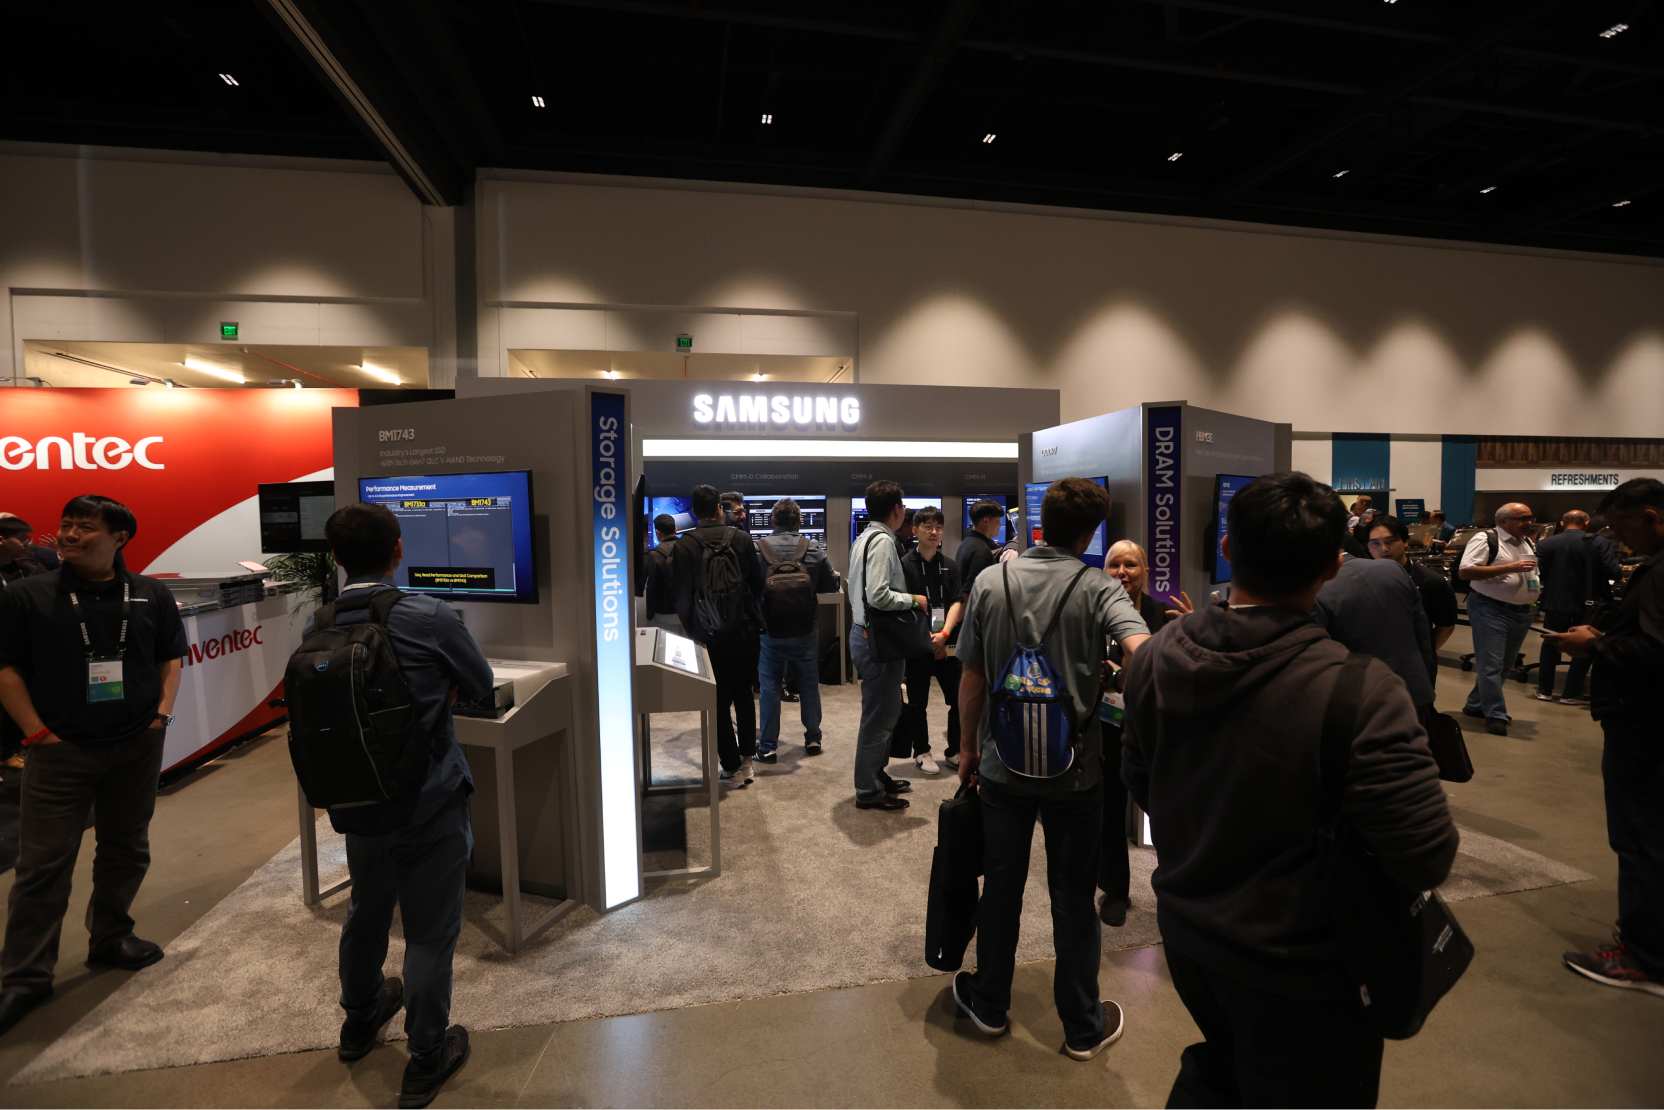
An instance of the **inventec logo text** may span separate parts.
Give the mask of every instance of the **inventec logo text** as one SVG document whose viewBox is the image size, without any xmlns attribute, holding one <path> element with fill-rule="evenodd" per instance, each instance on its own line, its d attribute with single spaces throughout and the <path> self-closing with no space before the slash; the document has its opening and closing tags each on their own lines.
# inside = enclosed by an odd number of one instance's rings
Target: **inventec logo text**
<svg viewBox="0 0 1664 1110">
<path fill-rule="evenodd" d="M 117 436 L 100 437 L 74 431 L 69 438 L 49 435 L 32 442 L 20 436 L 10 435 L 0 437 L 0 469 L 23 470 L 32 466 L 41 470 L 51 469 L 54 455 L 60 470 L 89 469 L 122 469 L 135 462 L 141 467 L 158 470 L 165 469 L 165 463 L 148 457 L 152 447 L 163 442 L 162 436 L 143 437 L 133 444 Z"/>
</svg>

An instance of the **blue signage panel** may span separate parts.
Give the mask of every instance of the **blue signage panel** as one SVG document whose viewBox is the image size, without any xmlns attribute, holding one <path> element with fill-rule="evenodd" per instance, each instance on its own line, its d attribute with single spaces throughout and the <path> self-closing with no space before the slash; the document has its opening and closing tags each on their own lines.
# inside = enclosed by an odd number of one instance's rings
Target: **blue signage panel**
<svg viewBox="0 0 1664 1110">
<path fill-rule="evenodd" d="M 1042 540 L 1041 508 L 1045 493 L 1050 486 L 1049 482 L 1025 484 L 1025 524 L 1029 537 L 1028 547 L 1039 546 Z"/>
<path fill-rule="evenodd" d="M 1162 602 L 1176 602 L 1180 589 L 1180 461 L 1179 457 L 1181 410 L 1180 406 L 1163 406 L 1146 409 L 1145 460 L 1144 472 L 1147 492 L 1146 521 L 1146 544 L 1150 567 L 1146 593 Z"/>
<path fill-rule="evenodd" d="M 625 465 L 625 399 L 621 394 L 593 392 L 590 397 L 593 556 L 597 714 L 603 845 L 604 906 L 610 908 L 640 895 L 632 674 L 631 596 L 628 578 L 629 535 Z"/>
<path fill-rule="evenodd" d="M 1425 499 L 1407 499 L 1401 498 L 1395 500 L 1395 514 L 1401 522 L 1407 525 L 1420 523 L 1425 511 Z"/>
<path fill-rule="evenodd" d="M 1217 584 L 1229 582 L 1232 576 L 1231 561 L 1224 556 L 1223 540 L 1228 530 L 1227 514 L 1230 502 L 1239 491 L 1254 480 L 1254 476 L 1226 475 L 1216 475 L 1215 488 L 1215 517 L 1213 550 L 1214 560 L 1211 576 L 1212 583 Z"/>
</svg>

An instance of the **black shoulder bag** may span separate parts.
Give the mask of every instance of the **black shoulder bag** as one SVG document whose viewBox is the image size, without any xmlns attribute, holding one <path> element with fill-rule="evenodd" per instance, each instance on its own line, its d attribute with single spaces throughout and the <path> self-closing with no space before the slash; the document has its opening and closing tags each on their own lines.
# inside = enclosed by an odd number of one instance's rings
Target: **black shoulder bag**
<svg viewBox="0 0 1664 1110">
<path fill-rule="evenodd" d="M 911 658 L 929 657 L 933 654 L 929 614 L 910 607 L 905 610 L 883 610 L 873 605 L 870 590 L 872 540 L 865 540 L 863 551 L 863 591 L 865 606 L 866 628 L 873 659 L 879 663 L 888 663 Z"/>
<path fill-rule="evenodd" d="M 1406 1039 L 1416 1034 L 1440 999 L 1454 986 L 1473 959 L 1474 947 L 1436 890 L 1416 891 L 1391 878 L 1344 815 L 1342 805 L 1345 775 L 1361 705 L 1364 675 L 1372 656 L 1356 652 L 1347 657 L 1325 712 L 1320 753 L 1323 787 L 1332 818 L 1321 834 L 1321 854 L 1341 956 L 1364 1011 L 1366 1022 L 1387 1039 Z"/>
</svg>

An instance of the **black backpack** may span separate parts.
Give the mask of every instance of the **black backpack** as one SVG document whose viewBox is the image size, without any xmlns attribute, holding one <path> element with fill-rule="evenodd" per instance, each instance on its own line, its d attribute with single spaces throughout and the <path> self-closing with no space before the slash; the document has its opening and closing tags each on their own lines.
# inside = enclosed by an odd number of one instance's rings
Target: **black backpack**
<svg viewBox="0 0 1664 1110">
<path fill-rule="evenodd" d="M 391 801 L 419 791 L 425 780 L 434 746 L 433 739 L 422 728 L 385 625 L 390 610 L 405 594 L 394 589 L 345 598 L 317 609 L 313 629 L 291 656 L 285 674 L 285 698 L 289 713 L 289 751 L 301 789 L 313 808 L 356 806 Z M 342 627 L 336 624 L 337 613 L 368 607 L 367 621 Z"/>
<path fill-rule="evenodd" d="M 1461 577 L 1459 572 L 1461 563 L 1461 556 L 1458 557 L 1451 571 L 1451 582 L 1454 592 L 1461 594 L 1471 594 L 1472 581 Z M 1488 545 L 1488 554 L 1485 562 L 1480 565 L 1488 566 L 1494 563 L 1499 550 L 1499 542 L 1496 528 L 1492 528 L 1484 531 Z"/>
<path fill-rule="evenodd" d="M 736 528 L 727 527 L 721 540 L 713 540 L 699 531 L 689 533 L 701 547 L 701 569 L 694 599 L 694 615 L 707 636 L 742 631 L 747 625 L 746 608 L 748 600 L 744 577 L 738 554 L 732 543 Z"/>
<path fill-rule="evenodd" d="M 811 577 L 804 563 L 810 540 L 800 537 L 790 559 L 780 560 L 766 539 L 758 545 L 768 565 L 765 576 L 762 603 L 763 618 L 767 634 L 775 639 L 799 637 L 812 632 L 815 628 L 818 604 Z"/>
<path fill-rule="evenodd" d="M 674 569 L 670 543 L 661 543 L 647 552 L 645 559 L 646 567 L 644 590 L 645 606 L 649 617 L 675 614 L 674 587 Z"/>
</svg>

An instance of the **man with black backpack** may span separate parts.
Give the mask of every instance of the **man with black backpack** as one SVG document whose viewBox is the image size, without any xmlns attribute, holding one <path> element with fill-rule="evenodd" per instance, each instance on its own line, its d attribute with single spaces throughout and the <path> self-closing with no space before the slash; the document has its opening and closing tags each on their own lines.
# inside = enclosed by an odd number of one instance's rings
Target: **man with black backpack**
<svg viewBox="0 0 1664 1110">
<path fill-rule="evenodd" d="M 1122 1035 L 1122 1008 L 1097 993 L 1102 929 L 1094 902 L 1103 815 L 1101 732 L 1099 722 L 1106 645 L 1112 639 L 1130 656 L 1149 639 L 1148 628 L 1118 580 L 1090 569 L 1080 558 L 1111 507 L 1104 488 L 1086 479 L 1068 478 L 1052 483 L 1042 502 L 1041 520 L 1045 544 L 983 571 L 972 590 L 956 652 L 962 666 L 960 778 L 978 777 L 984 840 L 984 889 L 977 908 L 977 971 L 956 974 L 952 991 L 961 1012 L 989 1037 L 1006 1033 L 1021 912 L 1036 818 L 1044 827 L 1055 949 L 1054 1000 L 1065 1031 L 1064 1051 L 1073 1059 L 1088 1060 Z"/>
<path fill-rule="evenodd" d="M 644 579 L 643 592 L 645 615 L 650 623 L 679 633 L 683 631 L 675 612 L 672 552 L 677 535 L 674 517 L 661 513 L 653 521 L 657 543 L 646 552 L 644 559 Z"/>
<path fill-rule="evenodd" d="M 333 828 L 345 835 L 352 894 L 339 948 L 340 1002 L 346 1014 L 337 1055 L 348 1063 L 368 1055 L 382 1029 L 403 1005 L 410 1058 L 404 1073 L 398 1105 L 424 1108 L 470 1056 L 468 1031 L 449 1022 L 453 957 L 462 922 L 465 871 L 473 848 L 468 798 L 474 782 L 456 739 L 450 709 L 459 693 L 470 700 L 490 694 L 493 671 L 455 610 L 440 599 L 397 591 L 392 576 L 404 557 L 398 519 L 384 506 L 359 503 L 340 508 L 326 521 L 325 533 L 336 561 L 349 575 L 339 599 L 314 613 L 286 674 L 291 756 L 308 801 L 326 806 Z M 404 980 L 382 977 L 394 907 L 398 907 L 405 939 Z M 364 738 L 362 743 L 342 743 L 350 735 Z"/>
<path fill-rule="evenodd" d="M 1384 1040 L 1368 1016 L 1369 995 L 1347 974 L 1325 862 L 1324 835 L 1331 822 L 1344 818 L 1391 878 L 1420 892 L 1444 882 L 1456 854 L 1458 837 L 1427 741 L 1404 683 L 1383 661 L 1350 653 L 1311 619 L 1319 589 L 1339 573 L 1348 514 L 1335 492 L 1300 472 L 1261 476 L 1230 501 L 1224 550 L 1234 569 L 1231 605 L 1200 608 L 1166 628 L 1127 667 L 1122 777 L 1149 820 L 1160 862 L 1152 879 L 1166 958 L 1175 988 L 1206 1039 L 1184 1049 L 1168 1106 L 1375 1106 Z M 1346 754 L 1324 775 L 1326 734 Z"/>
<path fill-rule="evenodd" d="M 678 537 L 672 551 L 674 605 L 687 635 L 708 648 L 717 690 L 717 731 L 721 781 L 740 789 L 754 781 L 753 759 L 756 753 L 756 720 L 753 687 L 758 675 L 759 622 L 758 602 L 763 586 L 759 559 L 754 542 L 747 532 L 722 522 L 723 507 L 718 491 L 710 485 L 698 485 L 690 494 L 690 509 L 699 524 Z"/>
<path fill-rule="evenodd" d="M 763 764 L 776 764 L 781 722 L 781 688 L 787 677 L 795 677 L 807 756 L 822 752 L 821 711 L 818 669 L 819 643 L 817 594 L 836 592 L 837 581 L 822 545 L 796 531 L 801 523 L 801 508 L 789 497 L 775 503 L 770 516 L 775 531 L 757 542 L 763 577 L 759 674 L 762 721 L 756 759 Z"/>
<path fill-rule="evenodd" d="M 1474 650 L 1475 684 L 1462 711 L 1466 716 L 1485 719 L 1487 732 L 1506 737 L 1509 720 L 1504 695 L 1504 678 L 1513 667 L 1535 615 L 1540 588 L 1536 548 L 1529 535 L 1535 517 L 1528 505 L 1509 502 L 1496 511 L 1494 528 L 1482 530 L 1470 537 L 1459 562 L 1455 589 L 1469 594 L 1467 609 Z"/>
</svg>

